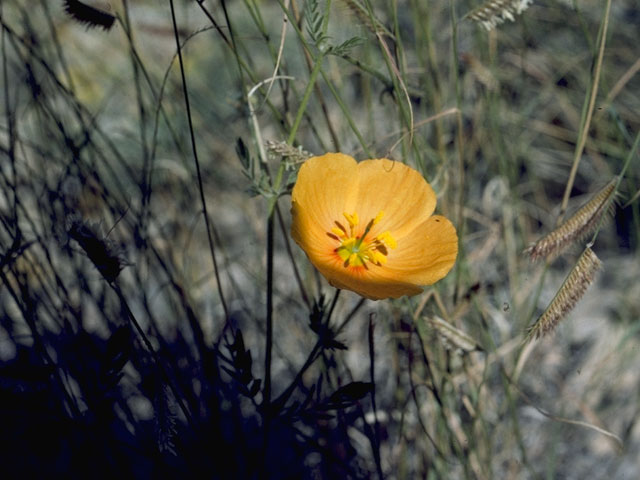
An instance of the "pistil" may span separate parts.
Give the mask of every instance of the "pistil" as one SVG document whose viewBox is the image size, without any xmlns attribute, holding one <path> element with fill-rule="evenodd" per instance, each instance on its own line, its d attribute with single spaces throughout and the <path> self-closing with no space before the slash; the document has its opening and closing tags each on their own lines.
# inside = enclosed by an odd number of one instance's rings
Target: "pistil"
<svg viewBox="0 0 640 480">
<path fill-rule="evenodd" d="M 348 225 L 348 229 L 340 222 L 336 221 L 335 226 L 326 234 L 341 244 L 334 250 L 343 261 L 343 267 L 361 267 L 368 269 L 368 262 L 377 266 L 383 266 L 387 261 L 387 257 L 390 249 L 396 248 L 397 243 L 389 231 L 385 231 L 377 235 L 373 239 L 368 239 L 367 237 L 373 226 L 377 224 L 383 216 L 385 212 L 381 211 L 372 219 L 367 224 L 364 231 L 360 236 L 356 234 L 357 228 L 359 224 L 359 218 L 357 213 L 343 213 Z"/>
</svg>

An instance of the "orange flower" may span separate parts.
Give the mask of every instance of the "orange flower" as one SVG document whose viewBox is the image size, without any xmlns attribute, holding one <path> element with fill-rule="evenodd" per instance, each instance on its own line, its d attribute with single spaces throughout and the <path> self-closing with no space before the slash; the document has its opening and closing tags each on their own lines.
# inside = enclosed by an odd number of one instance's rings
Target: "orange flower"
<svg viewBox="0 0 640 480">
<path fill-rule="evenodd" d="M 358 163 L 351 157 L 340 153 L 329 153 L 306 161 L 301 167 L 292 194 L 292 236 L 307 255 L 312 264 L 337 288 L 351 290 L 369 299 L 397 298 L 403 295 L 414 295 L 422 292 L 421 285 L 430 285 L 441 279 L 449 272 L 456 260 L 458 245 L 456 230 L 446 217 L 432 215 L 436 204 L 436 197 L 432 189 L 419 172 L 401 163 L 385 159 L 366 160 Z"/>
</svg>

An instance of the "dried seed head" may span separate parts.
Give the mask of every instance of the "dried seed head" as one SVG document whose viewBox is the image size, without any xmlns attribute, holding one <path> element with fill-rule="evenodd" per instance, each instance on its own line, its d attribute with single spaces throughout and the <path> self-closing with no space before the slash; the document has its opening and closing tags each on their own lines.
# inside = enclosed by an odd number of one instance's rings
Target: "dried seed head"
<svg viewBox="0 0 640 480">
<path fill-rule="evenodd" d="M 175 402 L 170 389 L 165 385 L 160 386 L 155 386 L 157 390 L 153 398 L 153 403 L 155 415 L 154 416 L 155 423 L 154 427 L 158 449 L 162 453 L 168 453 L 176 457 L 177 455 L 175 448 L 174 440 L 177 434 L 176 423 L 176 413 Z"/>
<path fill-rule="evenodd" d="M 614 204 L 610 200 L 614 194 L 617 177 L 614 177 L 610 182 L 593 196 L 593 198 L 582 207 L 573 215 L 557 228 L 526 249 L 524 253 L 528 254 L 531 258 L 531 260 L 535 261 L 540 258 L 554 258 L 561 253 L 571 244 L 575 241 L 582 239 L 596 228 L 605 213 L 612 210 Z"/>
<path fill-rule="evenodd" d="M 430 327 L 437 331 L 446 349 L 455 349 L 458 353 L 463 354 L 476 350 L 482 350 L 475 341 L 475 340 L 460 329 L 458 329 L 448 322 L 436 316 L 426 319 L 426 320 Z"/>
<path fill-rule="evenodd" d="M 543 336 L 552 331 L 555 327 L 575 306 L 582 297 L 589 286 L 593 281 L 597 272 L 601 267 L 602 263 L 591 249 L 587 247 L 582 254 L 548 307 L 535 323 L 527 331 L 526 341 Z"/>
<path fill-rule="evenodd" d="M 64 0 L 64 7 L 67 13 L 74 19 L 90 28 L 96 27 L 100 27 L 106 30 L 111 29 L 115 21 L 116 17 L 108 12 L 110 9 L 110 4 L 103 4 L 98 8 L 77 0 Z"/>
<path fill-rule="evenodd" d="M 287 169 L 288 169 L 295 165 L 302 163 L 313 155 L 300 147 L 294 147 L 284 142 L 278 142 L 267 140 L 265 143 L 268 152 L 272 155 L 281 157 L 285 160 Z"/>
<path fill-rule="evenodd" d="M 85 252 L 94 265 L 108 282 L 113 282 L 126 264 L 110 241 L 97 231 L 100 230 L 95 226 L 79 220 L 72 220 L 67 232 L 70 237 L 76 241 Z"/>
<path fill-rule="evenodd" d="M 488 31 L 503 23 L 507 20 L 514 21 L 516 15 L 522 14 L 534 0 L 489 0 L 467 14 L 464 18 L 468 18 L 480 24 Z"/>
</svg>

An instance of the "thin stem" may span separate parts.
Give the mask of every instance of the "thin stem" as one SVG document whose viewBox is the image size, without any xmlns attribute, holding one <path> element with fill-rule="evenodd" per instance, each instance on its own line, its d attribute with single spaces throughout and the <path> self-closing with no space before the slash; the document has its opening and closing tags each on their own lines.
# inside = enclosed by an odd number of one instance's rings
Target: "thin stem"
<svg viewBox="0 0 640 480">
<path fill-rule="evenodd" d="M 273 329 L 273 263 L 274 241 L 274 215 L 270 215 L 268 219 L 267 228 L 267 289 L 266 293 L 267 297 L 266 304 L 266 336 L 265 359 L 265 377 L 263 394 L 264 398 L 263 403 L 265 407 L 265 411 L 268 411 L 271 395 L 271 367 L 272 351 Z"/>
<path fill-rule="evenodd" d="M 349 322 L 367 301 L 367 299 L 363 297 L 360 300 L 345 317 L 343 321 L 336 327 L 335 332 L 336 335 L 340 333 L 347 325 Z"/>
<path fill-rule="evenodd" d="M 178 404 L 186 418 L 188 423 L 193 426 L 193 419 L 183 399 L 182 395 L 180 395 L 176 386 L 171 378 L 165 365 L 152 345 L 133 313 L 130 309 L 126 300 L 120 288 L 117 284 L 110 284 L 118 296 L 121 302 L 121 304 L 125 310 L 130 321 L 134 326 L 141 338 L 146 348 L 151 355 L 154 361 L 159 368 L 161 373 L 172 392 Z"/>
<path fill-rule="evenodd" d="M 224 296 L 216 258 L 213 237 L 208 213 L 199 161 L 198 158 L 189 99 L 186 78 L 180 44 L 173 0 L 170 0 L 171 13 L 174 33 L 178 55 L 184 97 L 187 114 L 190 136 L 197 176 L 198 186 L 204 217 L 211 257 L 212 259 L 219 297 L 225 314 L 225 319 L 229 318 L 228 308 Z"/>
<path fill-rule="evenodd" d="M 242 84 L 244 93 L 245 89 L 245 83 L 244 74 L 247 75 L 252 83 L 256 83 L 259 81 L 246 62 L 237 53 L 237 48 L 235 45 L 235 38 L 228 16 L 226 16 L 226 7 L 224 1 L 222 4 L 225 10 L 225 16 L 232 39 L 230 40 L 225 34 L 211 13 L 207 10 L 202 2 L 198 1 L 197 3 L 199 7 L 212 24 L 230 50 L 234 55 L 239 66 Z M 277 122 L 277 123 L 282 124 L 285 131 L 288 126 L 288 119 L 283 115 L 279 109 L 275 108 L 265 94 L 265 99 L 264 101 Z"/>
<path fill-rule="evenodd" d="M 277 399 L 272 402 L 273 405 L 283 406 L 298 385 L 306 371 L 314 362 L 318 358 L 319 354 L 323 348 L 324 339 L 321 332 L 316 343 L 312 349 L 305 362 L 290 385 L 281 393 Z M 331 317 L 335 308 L 341 290 L 337 288 L 330 308 L 325 320 L 325 325 L 321 328 L 320 332 L 324 329 L 328 329 Z"/>
<path fill-rule="evenodd" d="M 452 32 L 452 63 L 453 81 L 455 89 L 457 111 L 456 120 L 457 133 L 456 138 L 456 148 L 458 156 L 458 167 L 457 172 L 459 176 L 458 189 L 459 194 L 458 201 L 457 223 L 458 237 L 463 239 L 465 227 L 464 214 L 465 194 L 464 140 L 463 136 L 462 111 L 463 111 L 462 100 L 458 69 L 458 58 L 457 19 L 454 2 L 450 2 L 450 12 Z M 455 267 L 455 291 L 454 298 L 458 301 L 462 291 L 461 278 L 461 270 L 463 262 L 458 261 Z M 464 254 L 463 249 L 465 245 L 461 242 L 459 246 L 460 251 L 459 254 L 461 258 Z"/>
<path fill-rule="evenodd" d="M 303 116 L 306 109 L 316 81 L 321 69 L 324 55 L 318 55 L 320 56 L 314 59 L 315 63 L 305 90 L 293 124 L 290 131 L 287 141 L 288 145 L 292 145 Z"/>
<path fill-rule="evenodd" d="M 49 7 L 50 2 L 46 0 L 41 0 L 40 2 L 45 12 L 45 15 L 57 55 L 70 91 L 74 92 L 75 89 L 72 76 L 71 76 L 60 42 L 55 25 L 54 25 Z"/>
<path fill-rule="evenodd" d="M 282 235 L 287 253 L 290 259 L 295 278 L 300 291 L 301 296 L 305 304 L 310 308 L 311 303 L 298 269 L 298 268 L 294 259 L 290 240 L 288 236 L 286 227 L 279 207 L 276 205 L 275 211 L 277 216 Z"/>
<path fill-rule="evenodd" d="M 334 311 L 336 305 L 340 294 L 342 290 L 338 289 L 336 289 L 329 311 L 326 318 L 325 323 L 328 328 L 329 324 L 329 323 Z"/>
<path fill-rule="evenodd" d="M 268 215 L 267 230 L 267 266 L 266 317 L 265 362 L 265 374 L 263 393 L 262 411 L 263 425 L 263 474 L 266 479 L 267 473 L 268 456 L 271 419 L 271 372 L 273 337 L 273 264 L 274 242 L 274 216 L 273 211 Z"/>
<path fill-rule="evenodd" d="M 325 71 L 320 71 L 326 84 L 329 89 L 340 107 L 345 119 L 348 123 L 353 132 L 356 136 L 362 147 L 368 159 L 369 158 L 374 158 L 358 128 L 353 119 L 349 110 L 349 109 L 343 101 L 338 92 L 334 86 L 327 77 Z"/>
<path fill-rule="evenodd" d="M 593 74 L 593 79 L 585 116 L 578 142 L 575 149 L 573 163 L 563 197 L 560 213 L 557 222 L 557 226 L 561 223 L 567 208 L 570 195 L 577 173 L 578 168 L 587 139 L 597 95 L 603 58 L 607 32 L 608 28 L 611 0 L 607 0 L 605 11 L 601 26 L 599 50 Z"/>
<path fill-rule="evenodd" d="M 603 206 L 603 210 L 606 211 L 609 207 L 610 202 L 614 200 L 616 193 L 623 178 L 626 172 L 640 145 L 640 130 L 636 136 L 634 143 L 626 158 L 621 171 L 615 184 L 613 192 L 608 201 L 606 206 Z M 602 215 L 599 221 L 593 236 L 591 240 L 588 244 L 588 246 L 592 246 L 594 244 L 606 217 L 606 215 Z"/>
<path fill-rule="evenodd" d="M 232 51 L 236 60 L 239 76 L 241 83 L 243 96 L 247 90 L 244 75 L 241 73 L 243 72 L 242 63 L 240 59 L 239 50 L 236 40 L 226 4 L 226 0 L 221 0 L 220 4 L 221 4 L 226 23 L 229 30 L 229 35 L 230 35 Z"/>
<path fill-rule="evenodd" d="M 377 408 L 375 392 L 375 366 L 374 331 L 375 325 L 372 318 L 373 314 L 369 317 L 368 334 L 369 357 L 370 363 L 369 367 L 370 373 L 370 381 L 373 386 L 370 395 L 374 420 L 373 431 L 371 441 L 372 447 L 372 451 L 374 458 L 378 475 L 380 479 L 384 478 L 381 462 L 380 453 L 380 426 L 377 414 Z"/>
<path fill-rule="evenodd" d="M 6 41 L 4 23 L 0 32 L 0 50 L 2 58 L 2 77 L 4 85 L 3 89 L 6 120 L 7 138 L 7 155 L 9 159 L 11 167 L 11 174 L 13 178 L 13 186 L 17 185 L 17 176 L 15 152 L 15 145 L 17 137 L 15 130 L 15 115 L 11 107 L 11 102 L 9 90 L 10 83 L 8 79 L 8 60 L 6 48 Z M 12 206 L 13 210 L 13 216 L 16 226 L 18 225 L 17 205 L 18 201 L 16 187 L 12 188 L 13 198 Z M 0 20 L 2 20 L 2 5 L 0 5 Z"/>
<path fill-rule="evenodd" d="M 332 122 L 329 115 L 329 111 L 321 88 L 316 83 L 315 87 L 316 97 L 321 108 L 324 119 L 334 147 L 336 151 L 340 151 L 340 142 Z M 309 71 L 311 72 L 313 63 L 313 59 L 308 49 L 304 49 L 304 57 Z"/>
</svg>

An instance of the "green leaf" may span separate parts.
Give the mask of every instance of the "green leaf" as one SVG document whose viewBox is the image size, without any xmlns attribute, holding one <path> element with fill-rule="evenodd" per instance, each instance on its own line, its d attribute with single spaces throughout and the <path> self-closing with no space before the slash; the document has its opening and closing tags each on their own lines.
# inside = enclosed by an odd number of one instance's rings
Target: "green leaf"
<svg viewBox="0 0 640 480">
<path fill-rule="evenodd" d="M 360 45 L 364 42 L 364 38 L 360 37 L 352 37 L 339 45 L 331 47 L 327 52 L 327 53 L 338 56 L 344 56 L 348 55 L 353 48 Z"/>
</svg>

